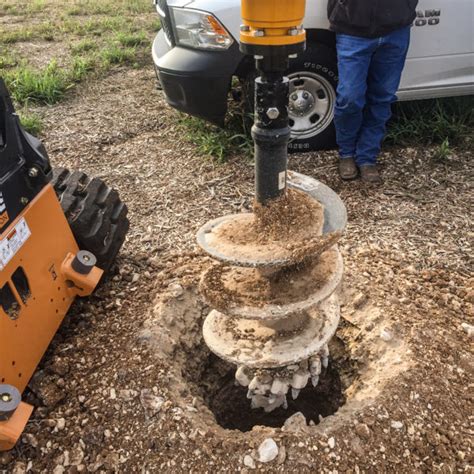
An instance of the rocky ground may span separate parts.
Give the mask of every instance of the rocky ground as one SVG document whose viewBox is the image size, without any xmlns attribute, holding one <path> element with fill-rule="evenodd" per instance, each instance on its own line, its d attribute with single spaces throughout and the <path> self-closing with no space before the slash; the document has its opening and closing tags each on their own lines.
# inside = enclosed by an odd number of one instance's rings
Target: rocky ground
<svg viewBox="0 0 474 474">
<path fill-rule="evenodd" d="M 177 114 L 166 107 L 161 94 L 155 90 L 152 70 L 122 70 L 79 89 L 67 101 L 47 109 L 43 138 L 54 165 L 76 168 L 101 177 L 118 189 L 129 207 L 131 229 L 114 274 L 94 295 L 75 304 L 43 360 L 26 396 L 37 408 L 15 450 L 0 455 L 0 471 L 13 472 L 219 472 L 223 471 L 322 472 L 472 472 L 472 337 L 474 293 L 472 267 L 472 153 L 462 150 L 439 162 L 430 148 L 401 148 L 386 150 L 382 157 L 385 184 L 373 189 L 358 182 L 342 183 L 336 174 L 336 155 L 332 152 L 293 155 L 289 167 L 323 181 L 338 192 L 348 207 L 349 224 L 341 245 L 346 267 L 341 327 L 337 337 L 345 344 L 348 362 L 355 371 L 345 385 L 346 404 L 333 416 L 326 417 L 316 426 L 310 426 L 298 415 L 282 428 L 257 427 L 245 433 L 223 429 L 216 423 L 199 390 L 199 381 L 184 372 L 185 362 L 202 357 L 202 348 L 193 355 L 185 338 L 199 339 L 198 317 L 185 325 L 178 310 L 168 325 L 177 328 L 166 348 L 151 344 L 145 328 L 163 325 L 155 306 L 191 295 L 193 306 L 201 308 L 193 290 L 204 258 L 194 255 L 196 230 L 210 218 L 249 208 L 252 198 L 252 164 L 248 157 L 236 156 L 220 166 L 199 155 L 176 125 Z"/>
</svg>

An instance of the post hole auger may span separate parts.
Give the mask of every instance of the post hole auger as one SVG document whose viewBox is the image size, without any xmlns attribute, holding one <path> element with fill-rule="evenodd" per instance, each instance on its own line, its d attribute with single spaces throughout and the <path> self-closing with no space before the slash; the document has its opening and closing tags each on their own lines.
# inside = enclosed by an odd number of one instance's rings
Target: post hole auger
<svg viewBox="0 0 474 474">
<path fill-rule="evenodd" d="M 317 385 L 320 375 L 328 365 L 328 343 L 336 331 L 340 315 L 337 291 L 343 275 L 343 263 L 337 244 L 346 225 L 346 210 L 340 198 L 328 187 L 310 177 L 287 171 L 287 150 L 290 133 L 288 116 L 289 82 L 285 75 L 290 59 L 305 50 L 305 31 L 303 27 L 305 0 L 242 0 L 241 51 L 254 57 L 258 76 L 255 82 L 255 114 L 252 132 L 255 148 L 255 199 L 253 212 L 225 216 L 209 222 L 199 230 L 197 237 L 199 245 L 218 262 L 203 274 L 200 285 L 201 294 L 212 309 L 204 322 L 203 333 L 206 344 L 218 356 L 236 366 L 236 381 L 247 388 L 252 408 L 263 408 L 267 413 L 279 407 L 286 407 L 288 392 L 295 399 L 308 384 Z"/>
</svg>

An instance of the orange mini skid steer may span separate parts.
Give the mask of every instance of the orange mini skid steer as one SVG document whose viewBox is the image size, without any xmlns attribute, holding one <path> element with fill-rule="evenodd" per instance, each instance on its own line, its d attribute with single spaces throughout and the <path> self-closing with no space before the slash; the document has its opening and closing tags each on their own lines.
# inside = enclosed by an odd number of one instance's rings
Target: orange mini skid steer
<svg viewBox="0 0 474 474">
<path fill-rule="evenodd" d="M 97 178 L 91 179 L 81 172 L 71 173 L 64 169 L 52 170 L 45 150 L 41 143 L 22 128 L 4 83 L 0 77 L 0 451 L 11 449 L 16 444 L 34 408 L 21 401 L 21 395 L 76 296 L 86 296 L 92 293 L 104 271 L 108 270 L 122 245 L 129 226 L 126 207 L 120 200 L 116 191 Z"/>
</svg>

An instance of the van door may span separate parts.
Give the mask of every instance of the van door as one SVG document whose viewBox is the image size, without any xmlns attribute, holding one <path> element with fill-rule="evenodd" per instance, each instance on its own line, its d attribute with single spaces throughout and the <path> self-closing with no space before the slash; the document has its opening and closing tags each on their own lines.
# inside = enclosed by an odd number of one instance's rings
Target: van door
<svg viewBox="0 0 474 474">
<path fill-rule="evenodd" d="M 401 99 L 410 99 L 434 97 L 474 93 L 474 43 L 473 36 L 474 4 L 473 0 L 420 0 L 417 9 L 417 17 L 413 25 L 411 44 L 405 69 L 403 75 L 399 95 Z"/>
</svg>

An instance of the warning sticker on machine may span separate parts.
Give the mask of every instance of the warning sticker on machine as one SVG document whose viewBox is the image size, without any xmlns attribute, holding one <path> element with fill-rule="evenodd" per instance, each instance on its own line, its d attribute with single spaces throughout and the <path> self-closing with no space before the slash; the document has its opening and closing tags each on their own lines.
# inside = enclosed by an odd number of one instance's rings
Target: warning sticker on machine
<svg viewBox="0 0 474 474">
<path fill-rule="evenodd" d="M 8 235 L 0 241 L 0 270 L 3 270 L 5 267 L 29 238 L 31 234 L 31 232 L 24 218 L 22 218 Z"/>
</svg>

